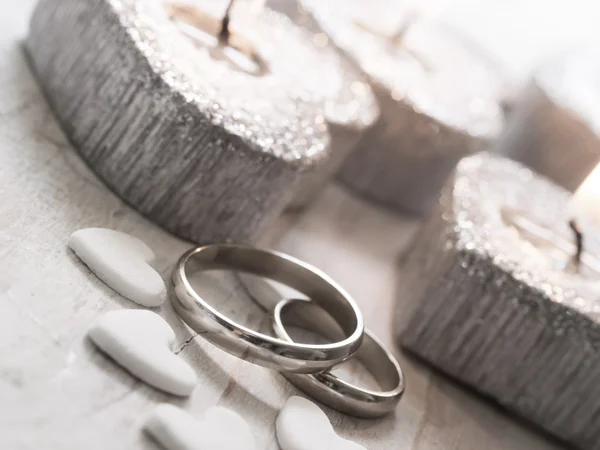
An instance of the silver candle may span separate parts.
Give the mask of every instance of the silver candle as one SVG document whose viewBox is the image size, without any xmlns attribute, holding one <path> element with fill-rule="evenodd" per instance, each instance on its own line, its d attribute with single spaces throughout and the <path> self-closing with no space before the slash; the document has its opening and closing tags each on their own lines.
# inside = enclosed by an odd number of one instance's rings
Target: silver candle
<svg viewBox="0 0 600 450">
<path fill-rule="evenodd" d="M 347 77 L 336 52 L 316 48 L 310 36 L 283 16 L 268 10 L 251 19 L 235 18 L 227 44 L 217 41 L 222 11 L 215 10 L 215 2 L 175 3 L 151 0 L 41 0 L 33 14 L 27 46 L 34 69 L 64 129 L 91 167 L 126 201 L 160 225 L 180 236 L 200 243 L 229 240 L 248 241 L 257 238 L 302 190 L 323 172 L 325 178 L 331 154 L 325 110 L 333 123 L 353 126 L 372 120 L 373 109 L 356 107 L 355 102 L 370 95 L 368 90 L 351 90 L 356 77 Z"/>
<path fill-rule="evenodd" d="M 588 230 L 583 255 L 576 264 L 576 238 L 568 224 L 570 195 L 567 191 L 516 162 L 482 153 L 465 159 L 460 163 L 444 188 L 440 199 L 403 260 L 397 295 L 396 325 L 398 340 L 402 346 L 459 380 L 559 437 L 584 449 L 600 449 L 600 340 L 600 243 L 588 222 L 582 228 Z"/>
<path fill-rule="evenodd" d="M 544 65 L 535 75 L 513 106 L 510 119 L 505 132 L 495 145 L 494 151 L 519 161 L 550 178 L 570 191 L 574 191 L 600 161 L 600 108 L 597 103 L 600 96 L 600 66 L 597 55 L 587 54 L 581 52 L 560 57 Z"/>
<path fill-rule="evenodd" d="M 487 61 L 468 49 L 452 32 L 428 21 L 411 19 L 401 5 L 399 10 L 391 1 L 368 6 L 355 2 L 302 0 L 301 3 L 328 36 L 363 73 L 368 80 L 377 98 L 381 111 L 379 120 L 361 141 L 357 150 L 349 156 L 339 173 L 339 179 L 356 191 L 368 198 L 395 209 L 423 213 L 433 204 L 445 179 L 461 158 L 484 148 L 499 132 L 503 124 L 503 115 L 500 105 L 504 95 L 504 84 Z M 391 16 L 402 17 L 403 13 L 407 21 L 394 33 L 379 26 L 373 17 L 387 18 Z"/>
</svg>

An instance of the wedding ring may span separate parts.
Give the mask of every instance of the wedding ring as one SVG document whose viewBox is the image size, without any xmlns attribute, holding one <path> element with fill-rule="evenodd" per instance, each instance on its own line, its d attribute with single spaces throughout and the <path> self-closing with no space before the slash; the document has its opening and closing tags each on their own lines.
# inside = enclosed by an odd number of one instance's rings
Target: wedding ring
<svg viewBox="0 0 600 450">
<path fill-rule="evenodd" d="M 285 377 L 298 388 L 327 406 L 344 413 L 362 418 L 373 418 L 381 416 L 392 411 L 400 400 L 404 390 L 404 380 L 400 366 L 393 354 L 383 345 L 373 333 L 365 328 L 363 342 L 355 356 L 371 373 L 384 391 L 377 391 L 361 388 L 347 382 L 328 371 L 316 374 L 305 374 L 283 373 Z M 329 338 L 334 329 L 331 319 L 317 303 L 304 299 L 286 299 L 279 302 L 273 312 L 273 327 L 276 335 L 281 338 L 293 342 L 284 325 L 284 317 L 287 324 L 318 333 Z"/>
<path fill-rule="evenodd" d="M 278 252 L 239 245 L 220 244 L 205 246 L 188 251 L 179 260 L 172 274 L 175 295 L 171 297 L 174 308 L 187 325 L 213 344 L 231 354 L 249 362 L 281 371 L 307 374 L 323 371 L 352 356 L 361 345 L 364 327 L 362 315 L 354 300 L 339 286 L 323 272 L 297 259 Z M 261 276 L 284 284 L 306 295 L 333 317 L 344 333 L 344 337 L 339 341 L 323 345 L 310 345 L 300 344 L 263 334 L 238 324 L 219 312 L 200 297 L 190 284 L 188 276 L 194 273 L 209 270 L 229 270 Z"/>
</svg>

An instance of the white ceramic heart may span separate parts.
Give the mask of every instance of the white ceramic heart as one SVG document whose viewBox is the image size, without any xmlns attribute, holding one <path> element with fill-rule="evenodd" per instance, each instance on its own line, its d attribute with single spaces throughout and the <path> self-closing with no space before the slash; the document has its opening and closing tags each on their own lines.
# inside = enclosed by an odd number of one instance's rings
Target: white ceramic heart
<svg viewBox="0 0 600 450">
<path fill-rule="evenodd" d="M 161 276 L 150 264 L 155 258 L 153 251 L 141 240 L 125 233 L 114 230 L 101 228 L 79 229 L 70 236 L 68 245 L 87 266 L 106 284 L 123 296 L 143 306 L 150 307 L 158 306 L 163 303 L 166 297 L 166 286 Z"/>
<path fill-rule="evenodd" d="M 196 375 L 192 368 L 182 359 L 171 351 L 175 340 L 175 335 L 169 324 L 158 315 L 151 311 L 145 310 L 115 310 L 104 314 L 93 323 L 88 330 L 88 336 L 99 348 L 116 362 L 133 375 L 160 390 L 176 395 L 185 396 L 190 394 L 196 385 Z"/>
<path fill-rule="evenodd" d="M 224 407 L 213 407 L 206 412 L 201 420 L 197 420 L 184 410 L 171 404 L 159 404 L 145 422 L 144 429 L 167 450 L 253 450 L 255 446 L 252 430 L 244 419 L 236 413 Z"/>
<path fill-rule="evenodd" d="M 302 397 L 292 396 L 286 402 L 279 414 L 276 423 L 277 439 L 282 450 L 313 450 L 317 449 L 338 450 L 367 450 L 362 446 L 337 435 L 325 413 L 314 403 Z"/>
</svg>

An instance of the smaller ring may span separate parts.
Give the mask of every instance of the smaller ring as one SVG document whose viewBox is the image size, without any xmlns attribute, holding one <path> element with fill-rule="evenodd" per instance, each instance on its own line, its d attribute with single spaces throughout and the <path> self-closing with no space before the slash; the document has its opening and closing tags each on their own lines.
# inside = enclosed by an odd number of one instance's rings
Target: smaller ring
<svg viewBox="0 0 600 450">
<path fill-rule="evenodd" d="M 175 295 L 170 298 L 175 310 L 188 326 L 214 345 L 235 356 L 252 363 L 277 370 L 301 373 L 319 373 L 351 357 L 361 345 L 364 325 L 361 312 L 354 300 L 338 285 L 323 272 L 293 257 L 278 252 L 243 245 L 225 244 L 216 244 L 192 249 L 183 254 L 173 270 L 172 277 Z M 328 344 L 316 345 L 306 345 L 276 338 L 242 326 L 218 311 L 203 299 L 192 287 L 188 277 L 194 273 L 209 270 L 229 270 L 261 276 L 284 284 L 310 297 L 333 317 L 337 326 L 344 330 L 343 337 Z"/>
<path fill-rule="evenodd" d="M 298 388 L 327 406 L 339 411 L 353 416 L 365 418 L 375 418 L 391 412 L 400 400 L 404 391 L 404 378 L 400 365 L 395 357 L 370 330 L 365 329 L 362 344 L 355 356 L 372 374 L 384 391 L 377 391 L 361 388 L 345 381 L 328 371 L 315 374 L 282 373 L 286 378 Z M 282 316 L 293 320 L 292 325 L 322 334 L 331 339 L 334 322 L 320 306 L 307 299 L 284 299 L 279 302 L 273 311 L 273 329 L 278 338 L 294 342 L 284 327 Z M 307 311 L 292 311 L 292 306 L 302 307 Z"/>
</svg>

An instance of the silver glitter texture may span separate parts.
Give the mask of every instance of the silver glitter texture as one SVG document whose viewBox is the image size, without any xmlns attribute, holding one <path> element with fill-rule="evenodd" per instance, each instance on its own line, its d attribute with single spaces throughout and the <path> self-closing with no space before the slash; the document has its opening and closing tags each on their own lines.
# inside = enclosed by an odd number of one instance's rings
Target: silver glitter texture
<svg viewBox="0 0 600 450">
<path fill-rule="evenodd" d="M 346 80 L 334 52 L 317 51 L 309 36 L 283 16 L 267 10 L 249 22 L 237 17 L 232 29 L 251 41 L 268 64 L 268 73 L 260 77 L 232 68 L 230 62 L 214 58 L 210 48 L 194 43 L 169 16 L 164 2 L 151 0 L 40 0 L 32 18 L 27 46 L 37 76 L 63 127 L 86 161 L 124 200 L 169 231 L 198 243 L 225 241 L 251 241 L 258 237 L 331 158 L 325 111 L 331 109 L 330 102 L 338 106 L 330 120 L 353 127 L 373 119 L 352 105 L 341 106 L 354 79 Z M 206 1 L 193 4 L 218 17 L 214 2 Z"/>
<path fill-rule="evenodd" d="M 544 254 L 529 245 L 514 228 L 506 224 L 500 211 L 504 207 L 520 210 L 537 222 L 546 226 L 562 239 L 572 238 L 567 225 L 567 206 L 570 196 L 567 191 L 519 164 L 504 158 L 481 153 L 463 160 L 445 185 L 439 202 L 417 236 L 410 250 L 403 258 L 397 293 L 396 321 L 397 339 L 401 345 L 445 372 L 557 436 L 583 449 L 600 449 L 600 281 L 550 267 Z M 600 256 L 600 241 L 588 235 L 585 239 L 587 251 Z"/>
<path fill-rule="evenodd" d="M 570 191 L 575 191 L 588 175 L 600 161 L 600 107 L 598 103 L 600 70 L 598 56 L 579 52 L 558 58 L 548 63 L 537 72 L 514 106 L 506 130 L 496 144 L 494 151 L 523 163 L 553 180 Z"/>
<path fill-rule="evenodd" d="M 427 211 L 435 201 L 446 178 L 461 158 L 483 149 L 489 141 L 497 136 L 503 124 L 503 116 L 500 104 L 503 98 L 505 85 L 485 60 L 470 52 L 456 36 L 449 31 L 425 21 L 415 21 L 407 30 L 401 44 L 395 44 L 383 35 L 392 33 L 377 27 L 378 23 L 370 23 L 349 6 L 354 2 L 302 0 L 302 4 L 317 21 L 330 38 L 363 73 L 368 80 L 376 96 L 381 111 L 379 120 L 359 143 L 358 149 L 350 155 L 340 170 L 338 178 L 354 190 L 370 199 L 394 209 L 422 213 Z M 374 5 L 365 6 L 358 4 L 365 16 L 386 18 L 397 15 L 391 2 L 381 2 L 385 8 L 373 12 Z"/>
<path fill-rule="evenodd" d="M 300 192 L 292 203 L 291 208 L 298 209 L 307 205 L 317 196 L 325 183 L 339 170 L 343 163 L 356 148 L 359 141 L 370 129 L 374 127 L 379 116 L 379 110 L 376 99 L 366 79 L 347 57 L 343 56 L 322 30 L 319 24 L 296 0 L 270 0 L 266 3 L 268 7 L 287 16 L 310 36 L 316 47 L 323 51 L 335 53 L 339 57 L 338 64 L 343 71 L 347 89 L 340 91 L 340 98 L 326 103 L 325 114 L 330 136 L 331 156 L 323 167 L 305 183 L 305 188 Z"/>
</svg>

